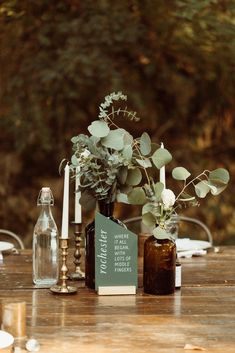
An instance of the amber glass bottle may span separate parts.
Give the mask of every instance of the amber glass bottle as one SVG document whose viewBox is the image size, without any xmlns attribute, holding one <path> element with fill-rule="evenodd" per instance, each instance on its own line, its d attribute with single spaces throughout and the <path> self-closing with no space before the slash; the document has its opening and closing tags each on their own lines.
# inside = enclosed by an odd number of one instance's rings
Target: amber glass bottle
<svg viewBox="0 0 235 353">
<path fill-rule="evenodd" d="M 143 276 L 144 292 L 151 294 L 161 295 L 174 293 L 175 289 L 175 278 L 176 246 L 174 242 L 168 239 L 157 239 L 153 236 L 151 236 L 145 241 L 144 250 L 144 272 Z"/>
<path fill-rule="evenodd" d="M 85 284 L 88 288 L 95 289 L 95 221 L 93 221 L 89 224 L 88 224 L 85 230 Z M 114 207 L 114 203 L 106 200 L 100 200 L 99 203 L 99 212 L 103 215 L 107 217 L 116 223 L 125 227 L 122 222 L 117 219 L 113 217 Z"/>
</svg>

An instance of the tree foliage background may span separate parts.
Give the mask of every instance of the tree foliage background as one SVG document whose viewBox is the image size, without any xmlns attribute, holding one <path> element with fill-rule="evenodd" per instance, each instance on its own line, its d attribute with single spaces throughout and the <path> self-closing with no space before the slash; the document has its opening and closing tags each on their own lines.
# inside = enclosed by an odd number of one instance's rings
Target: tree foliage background
<svg viewBox="0 0 235 353">
<path fill-rule="evenodd" d="M 163 141 L 175 158 L 167 170 L 169 175 L 172 168 L 177 165 L 182 165 L 196 174 L 204 168 L 211 169 L 221 166 L 229 169 L 232 179 L 228 188 L 221 196 L 204 199 L 200 208 L 187 210 L 183 212 L 201 219 L 209 226 L 217 243 L 234 243 L 235 216 L 233 192 L 235 163 L 232 158 L 235 148 L 234 136 L 235 86 L 235 0 L 171 0 L 167 1 L 153 0 L 121 0 L 117 2 L 109 0 L 85 0 L 3 0 L 0 4 L 0 124 L 1 131 L 0 150 L 0 227 L 10 229 L 25 236 L 26 244 L 30 246 L 33 228 L 37 218 L 36 199 L 40 187 L 47 184 L 54 190 L 56 205 L 55 213 L 58 226 L 60 226 L 63 178 L 58 175 L 58 166 L 62 158 L 71 156 L 70 137 L 85 132 L 89 123 L 97 117 L 99 104 L 108 93 L 119 90 L 128 95 L 129 106 L 141 116 L 141 122 L 132 126 L 123 120 L 123 127 L 128 128 L 136 136 L 145 130 L 158 142 Z M 71 201 L 71 219 L 73 215 L 73 206 Z M 86 221 L 92 215 L 84 215 Z M 123 211 L 119 209 L 120 217 Z"/>
</svg>

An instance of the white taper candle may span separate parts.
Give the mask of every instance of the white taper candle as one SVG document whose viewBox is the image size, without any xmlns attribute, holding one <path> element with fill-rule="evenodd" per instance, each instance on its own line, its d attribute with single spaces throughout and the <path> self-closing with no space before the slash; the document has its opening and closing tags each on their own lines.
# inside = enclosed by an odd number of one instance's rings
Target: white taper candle
<svg viewBox="0 0 235 353">
<path fill-rule="evenodd" d="M 160 168 L 160 180 L 158 180 L 162 183 L 163 183 L 165 189 L 166 187 L 165 172 L 165 166 L 164 166 Z M 161 141 L 161 148 L 164 148 L 164 145 Z"/>
<path fill-rule="evenodd" d="M 68 238 L 69 217 L 69 165 L 67 164 L 64 169 L 64 187 L 63 202 L 62 221 L 61 238 L 66 239 Z"/>
<path fill-rule="evenodd" d="M 79 190 L 80 182 L 79 174 L 80 170 L 80 167 L 78 166 L 76 167 L 75 184 L 75 223 L 82 223 L 82 213 L 80 201 L 81 193 Z"/>
</svg>

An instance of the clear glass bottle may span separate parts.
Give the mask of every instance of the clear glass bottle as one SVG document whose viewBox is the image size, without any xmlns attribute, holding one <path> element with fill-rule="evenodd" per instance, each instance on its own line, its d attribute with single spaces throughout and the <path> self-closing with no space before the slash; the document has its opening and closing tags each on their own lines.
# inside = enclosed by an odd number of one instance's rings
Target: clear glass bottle
<svg viewBox="0 0 235 353">
<path fill-rule="evenodd" d="M 59 257 L 58 236 L 58 232 L 56 224 L 51 211 L 51 206 L 55 205 L 54 204 L 54 199 L 51 190 L 47 187 L 43 187 L 40 192 L 38 198 L 37 202 L 37 206 L 41 206 L 41 211 L 38 219 L 34 228 L 33 241 L 33 280 L 34 284 L 38 287 L 48 288 L 57 283 L 58 282 L 59 268 Z"/>
<path fill-rule="evenodd" d="M 175 212 L 174 214 L 172 214 L 170 218 L 167 222 L 166 225 L 166 229 L 171 235 L 176 240 L 178 237 L 179 226 L 180 218 Z"/>
</svg>

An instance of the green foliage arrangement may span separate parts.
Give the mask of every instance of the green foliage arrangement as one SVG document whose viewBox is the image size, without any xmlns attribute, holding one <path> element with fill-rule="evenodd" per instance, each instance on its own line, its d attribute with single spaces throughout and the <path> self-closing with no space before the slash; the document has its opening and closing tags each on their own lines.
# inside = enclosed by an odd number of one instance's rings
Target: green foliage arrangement
<svg viewBox="0 0 235 353">
<path fill-rule="evenodd" d="M 163 183 L 154 179 L 151 175 L 152 170 L 161 168 L 171 161 L 172 157 L 169 151 L 160 148 L 153 153 L 155 154 L 148 153 L 151 149 L 151 138 L 144 132 L 139 141 L 139 145 L 143 147 L 138 149 L 142 163 L 143 169 L 146 176 L 146 181 L 143 185 L 133 188 L 127 195 L 128 203 L 136 205 L 143 205 L 142 210 L 142 219 L 144 224 L 149 227 L 153 228 L 153 234 L 156 238 L 161 239 L 171 238 L 168 228 L 171 218 L 179 208 L 190 206 L 199 206 L 198 198 L 205 198 L 207 194 L 218 195 L 226 188 L 230 178 L 229 173 L 225 168 L 218 168 L 211 171 L 205 170 L 193 178 L 190 173 L 185 167 L 175 167 L 172 171 L 172 177 L 181 183 L 181 189 L 177 195 L 170 189 L 165 188 Z"/>
<path fill-rule="evenodd" d="M 185 167 L 175 167 L 172 171 L 172 177 L 182 183 L 182 188 L 176 197 L 172 190 L 165 188 L 163 183 L 155 180 L 153 175 L 172 160 L 172 155 L 168 150 L 152 142 L 150 136 L 145 131 L 140 138 L 135 138 L 124 129 L 120 128 L 114 121 L 116 117 L 120 115 L 126 116 L 135 122 L 139 120 L 135 112 L 129 111 L 125 108 L 115 108 L 114 103 L 119 100 L 126 101 L 127 97 L 120 92 L 114 92 L 105 97 L 105 102 L 100 105 L 99 119 L 92 122 L 88 129 L 90 136 L 81 134 L 72 138 L 73 148 L 74 153 L 71 159 L 71 168 L 74 174 L 78 173 L 81 181 L 82 197 L 83 206 L 95 208 L 96 200 L 106 199 L 108 201 L 115 201 L 137 205 L 143 205 L 142 212 L 143 222 L 150 227 L 154 227 L 153 233 L 156 238 L 162 239 L 171 237 L 167 229 L 169 221 L 178 208 L 189 205 L 194 206 L 198 205 L 198 198 L 204 198 L 207 194 L 218 195 L 226 188 L 230 178 L 229 173 L 225 168 L 218 168 L 211 171 L 205 170 L 195 177 L 191 177 L 191 173 Z M 188 189 L 194 190 L 195 195 L 189 194 Z"/>
<path fill-rule="evenodd" d="M 126 101 L 127 97 L 120 92 L 115 92 L 105 97 L 105 101 L 100 106 L 99 120 L 94 120 L 88 128 L 90 136 L 82 134 L 72 137 L 73 149 L 74 153 L 71 159 L 71 169 L 79 174 L 82 192 L 82 197 L 81 202 L 87 208 L 94 208 L 97 200 L 105 199 L 108 201 L 116 201 L 117 190 L 124 191 L 125 187 L 138 184 L 140 182 L 141 174 L 137 168 L 133 164 L 133 155 L 132 150 L 133 138 L 131 134 L 124 129 L 118 127 L 114 122 L 115 117 L 121 115 L 128 118 L 133 121 L 139 121 L 135 112 L 130 111 L 126 108 L 114 108 L 115 101 Z M 75 169 L 79 166 L 79 172 Z"/>
</svg>

